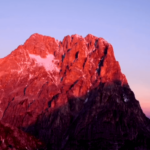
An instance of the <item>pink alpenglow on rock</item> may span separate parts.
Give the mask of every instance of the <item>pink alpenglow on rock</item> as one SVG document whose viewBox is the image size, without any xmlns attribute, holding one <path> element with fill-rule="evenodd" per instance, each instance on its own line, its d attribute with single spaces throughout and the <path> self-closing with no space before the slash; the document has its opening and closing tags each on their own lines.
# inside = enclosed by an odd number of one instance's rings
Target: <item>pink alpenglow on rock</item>
<svg viewBox="0 0 150 150">
<path fill-rule="evenodd" d="M 61 42 L 51 37 L 38 34 L 33 34 L 25 43 L 16 49 L 6 57 L 0 60 L 0 118 L 1 122 L 6 123 L 22 132 L 18 136 L 23 135 L 22 131 L 30 134 L 40 140 L 46 145 L 47 149 L 56 150 L 60 149 L 63 150 L 81 150 L 122 149 L 135 149 L 139 150 L 143 149 L 150 150 L 150 120 L 146 117 L 141 108 L 139 103 L 135 98 L 134 94 L 130 88 L 126 78 L 122 72 L 118 61 L 116 61 L 112 45 L 102 38 L 100 38 L 90 34 L 84 38 L 76 34 L 71 36 L 66 36 Z M 10 148 L 8 144 L 6 144 L 6 149 Z M 31 143 L 27 142 L 28 148 Z"/>
</svg>

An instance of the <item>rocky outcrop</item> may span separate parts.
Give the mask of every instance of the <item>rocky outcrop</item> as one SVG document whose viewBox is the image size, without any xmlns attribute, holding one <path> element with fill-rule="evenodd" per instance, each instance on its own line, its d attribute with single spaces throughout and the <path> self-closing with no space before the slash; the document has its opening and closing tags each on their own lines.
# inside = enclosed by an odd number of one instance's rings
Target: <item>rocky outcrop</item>
<svg viewBox="0 0 150 150">
<path fill-rule="evenodd" d="M 17 150 L 24 150 L 39 149 L 43 150 L 46 149 L 45 145 L 41 142 L 30 135 L 25 133 L 22 131 L 16 128 L 15 128 L 8 124 L 4 124 L 0 122 L 0 149 L 3 150 L 12 150 L 10 149 Z"/>
<path fill-rule="evenodd" d="M 46 143 L 48 149 L 58 150 L 59 149 L 72 150 L 76 149 L 81 150 L 87 149 L 91 150 L 96 149 L 150 149 L 149 141 L 150 139 L 150 121 L 143 113 L 139 104 L 129 86 L 125 76 L 121 72 L 119 64 L 115 58 L 112 45 L 102 38 L 99 38 L 92 35 L 88 35 L 84 38 L 78 35 L 66 36 L 62 42 L 50 37 L 37 34 L 33 34 L 24 44 L 20 46 L 9 55 L 6 57 L 0 60 L 0 117 L 2 122 L 7 123 L 19 128 L 25 132 L 29 133 Z"/>
</svg>

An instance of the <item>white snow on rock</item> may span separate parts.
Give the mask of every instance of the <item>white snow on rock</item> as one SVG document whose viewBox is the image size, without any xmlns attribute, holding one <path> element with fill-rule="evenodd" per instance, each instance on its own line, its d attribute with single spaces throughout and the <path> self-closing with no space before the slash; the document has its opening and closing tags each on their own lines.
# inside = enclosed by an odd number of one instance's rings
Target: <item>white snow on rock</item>
<svg viewBox="0 0 150 150">
<path fill-rule="evenodd" d="M 55 41 L 57 44 L 58 46 L 59 44 L 59 40 L 55 40 Z"/>
<path fill-rule="evenodd" d="M 30 58 L 35 60 L 37 65 L 39 66 L 43 66 L 44 67 L 46 71 L 55 71 L 59 72 L 59 70 L 56 65 L 56 64 L 54 63 L 58 61 L 54 59 L 54 55 L 50 54 L 47 55 L 46 58 L 43 58 L 37 55 L 31 54 L 29 54 L 29 56 Z"/>
<path fill-rule="evenodd" d="M 128 102 L 129 101 L 125 96 L 124 98 L 124 102 Z"/>
<path fill-rule="evenodd" d="M 87 97 L 84 103 L 87 103 L 88 99 Z"/>
<path fill-rule="evenodd" d="M 83 37 L 77 34 L 73 35 L 78 38 L 83 38 Z"/>
<path fill-rule="evenodd" d="M 129 100 L 123 93 L 124 102 L 128 102 Z"/>
</svg>

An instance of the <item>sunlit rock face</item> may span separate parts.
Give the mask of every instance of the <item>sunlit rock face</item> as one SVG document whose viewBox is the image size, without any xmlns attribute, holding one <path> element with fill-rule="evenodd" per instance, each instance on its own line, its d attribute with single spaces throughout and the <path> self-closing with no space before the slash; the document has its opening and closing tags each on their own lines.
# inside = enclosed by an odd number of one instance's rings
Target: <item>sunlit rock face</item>
<svg viewBox="0 0 150 150">
<path fill-rule="evenodd" d="M 112 45 L 107 42 L 103 38 L 99 38 L 89 34 L 84 38 L 78 35 L 66 36 L 62 42 L 54 39 L 54 38 L 37 34 L 33 34 L 24 44 L 20 46 L 9 55 L 6 57 L 0 60 L 0 118 L 2 122 L 7 123 L 24 131 L 31 134 L 46 144 L 48 149 L 57 150 L 61 149 L 68 150 L 91 150 L 95 149 L 99 150 L 104 149 L 140 149 L 150 149 L 149 140 L 150 142 L 150 121 L 143 113 L 139 104 L 129 86 L 125 76 L 121 72 L 119 64 L 115 58 Z"/>
</svg>

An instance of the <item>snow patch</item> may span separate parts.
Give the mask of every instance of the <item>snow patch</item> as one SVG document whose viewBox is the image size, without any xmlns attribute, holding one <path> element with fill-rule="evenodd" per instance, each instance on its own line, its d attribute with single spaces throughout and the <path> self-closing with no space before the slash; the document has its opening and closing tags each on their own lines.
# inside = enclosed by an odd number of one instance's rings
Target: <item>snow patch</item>
<svg viewBox="0 0 150 150">
<path fill-rule="evenodd" d="M 78 38 L 83 38 L 83 37 L 77 34 L 73 35 Z"/>
<path fill-rule="evenodd" d="M 83 77 L 84 78 L 86 79 L 86 74 L 84 74 Z"/>
<path fill-rule="evenodd" d="M 31 79 L 33 75 L 31 74 L 29 74 L 29 81 Z"/>
<path fill-rule="evenodd" d="M 119 103 L 119 99 L 117 98 L 116 102 L 117 100 L 117 103 Z"/>
<path fill-rule="evenodd" d="M 123 94 L 124 102 L 128 102 L 130 100 L 124 95 Z"/>
<path fill-rule="evenodd" d="M 59 40 L 57 40 L 55 39 L 56 44 L 59 45 Z"/>
<path fill-rule="evenodd" d="M 46 70 L 47 71 L 55 71 L 59 72 L 59 70 L 56 65 L 56 64 L 54 63 L 58 61 L 54 59 L 54 55 L 50 54 L 48 54 L 46 58 L 43 58 L 39 56 L 33 54 L 29 54 L 29 56 L 30 58 L 35 60 L 37 65 L 39 66 L 43 66 Z"/>
<path fill-rule="evenodd" d="M 124 98 L 124 102 L 128 102 L 129 101 L 125 96 Z"/>
<path fill-rule="evenodd" d="M 87 103 L 88 99 L 87 97 L 84 103 Z"/>
</svg>

